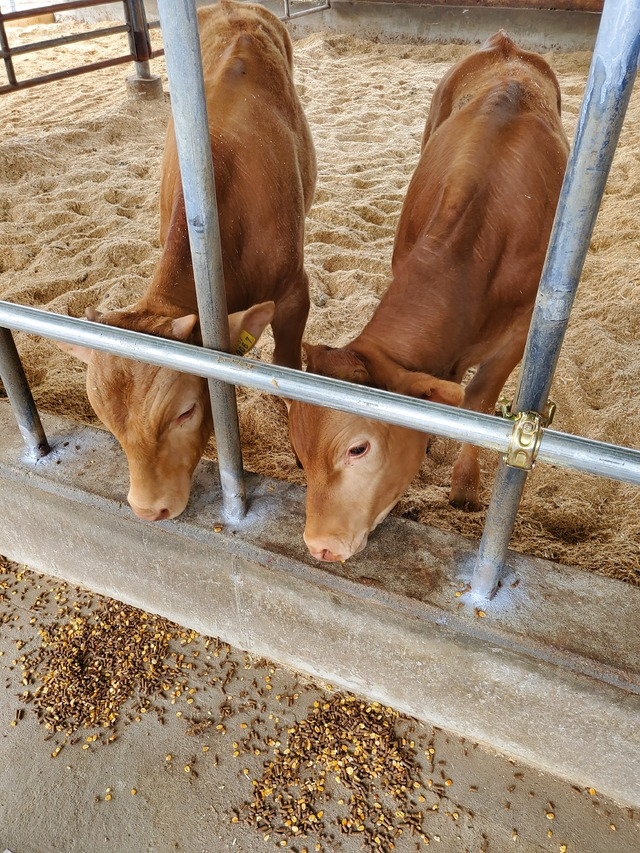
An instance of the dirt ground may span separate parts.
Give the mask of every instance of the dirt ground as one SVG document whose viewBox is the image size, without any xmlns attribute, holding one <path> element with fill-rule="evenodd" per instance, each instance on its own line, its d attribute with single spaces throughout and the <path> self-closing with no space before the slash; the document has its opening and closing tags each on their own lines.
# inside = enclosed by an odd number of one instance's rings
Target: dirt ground
<svg viewBox="0 0 640 853">
<path fill-rule="evenodd" d="M 0 135 L 0 298 L 82 317 L 85 307 L 118 308 L 131 304 L 145 288 L 159 257 L 158 208 L 159 166 L 169 108 L 166 103 L 141 104 L 127 98 L 124 79 L 131 70 L 121 67 L 3 96 Z M 457 45 L 388 45 L 320 33 L 295 44 L 296 79 L 317 146 L 319 176 L 315 202 L 307 223 L 306 264 L 311 283 L 312 305 L 305 339 L 342 346 L 363 327 L 388 283 L 393 236 L 407 184 L 418 158 L 419 143 L 433 89 L 450 64 L 470 49 Z M 640 214 L 640 96 L 636 91 L 630 105 L 552 391 L 558 407 L 554 428 L 624 445 L 638 447 L 640 363 L 640 242 L 637 225 Z M 514 548 L 640 585 L 640 497 L 637 488 L 540 466 L 531 474 L 513 540 Z M 84 368 L 46 341 L 19 334 L 18 344 L 39 407 L 88 423 L 96 423 L 84 390 Z M 245 467 L 279 479 L 303 482 L 289 445 L 282 408 L 277 400 L 239 389 L 239 400 Z M 424 523 L 479 538 L 485 512 L 470 514 L 449 507 L 446 496 L 456 443 L 436 438 L 419 475 L 395 511 Z M 115 39 L 106 39 L 28 55 L 16 61 L 19 78 L 101 58 L 114 52 Z M 588 53 L 547 55 L 561 82 L 565 128 L 572 137 L 588 70 Z M 83 27 L 77 23 L 11 30 L 11 44 L 33 41 Z M 484 500 L 489 498 L 496 456 L 483 452 Z M 261 358 L 269 360 L 273 341 L 267 333 L 258 351 Z M 154 60 L 154 70 L 164 76 L 164 61 Z"/>
</svg>

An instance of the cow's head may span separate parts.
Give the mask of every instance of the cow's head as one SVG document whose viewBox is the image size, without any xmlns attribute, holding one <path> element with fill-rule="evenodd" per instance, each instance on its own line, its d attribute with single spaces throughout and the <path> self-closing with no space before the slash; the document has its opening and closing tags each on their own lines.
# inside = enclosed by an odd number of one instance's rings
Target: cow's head
<svg viewBox="0 0 640 853">
<path fill-rule="evenodd" d="M 59 343 L 60 347 L 88 364 L 87 389 L 89 400 L 97 415 L 119 441 L 127 456 L 130 476 L 129 504 L 138 517 L 150 521 L 174 518 L 184 510 L 188 501 L 193 473 L 212 432 L 212 416 L 206 379 L 74 345 Z M 132 329 L 183 342 L 194 342 L 198 319 L 195 313 L 175 319 L 137 312 L 114 311 L 102 314 L 87 308 L 87 318 L 100 323 Z M 248 351 L 247 340 L 257 339 L 273 318 L 274 302 L 265 302 L 229 316 L 231 351 Z M 241 332 L 249 332 L 250 339 Z"/>
<path fill-rule="evenodd" d="M 307 482 L 305 540 L 311 554 L 318 559 L 326 561 L 343 561 L 365 548 L 370 534 L 392 509 L 417 473 L 424 458 L 428 438 L 425 433 L 295 401 L 289 405 L 289 433 L 294 450 L 305 471 Z M 378 385 L 374 360 L 368 359 L 366 365 L 352 350 L 306 346 L 308 371 L 368 385 Z M 439 379 L 425 373 L 410 371 L 399 367 L 390 374 L 387 368 L 384 386 L 387 390 L 457 406 L 463 401 L 463 389 L 459 384 Z"/>
</svg>

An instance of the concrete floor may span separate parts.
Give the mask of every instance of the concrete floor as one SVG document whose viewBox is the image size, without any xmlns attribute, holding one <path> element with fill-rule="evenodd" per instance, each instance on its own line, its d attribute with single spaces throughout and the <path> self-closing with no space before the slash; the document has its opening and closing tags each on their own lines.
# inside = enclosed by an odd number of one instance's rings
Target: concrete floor
<svg viewBox="0 0 640 853">
<path fill-rule="evenodd" d="M 336 694 L 329 685 L 317 685 L 291 671 L 222 644 L 207 643 L 204 637 L 183 633 L 172 640 L 172 651 L 197 663 L 178 699 L 153 697 L 147 714 L 134 711 L 135 695 L 124 707 L 113 729 L 80 729 L 72 746 L 69 738 L 55 759 L 51 754 L 66 740 L 60 734 L 50 737 L 31 709 L 19 701 L 23 686 L 20 658 L 41 644 L 39 629 L 68 621 L 77 613 L 93 619 L 105 599 L 9 563 L 0 564 L 0 849 L 17 853 L 123 853 L 179 851 L 217 853 L 233 849 L 239 853 L 286 848 L 293 851 L 330 851 L 391 850 L 390 845 L 362 845 L 362 835 L 341 835 L 339 828 L 350 792 L 328 774 L 317 833 L 304 839 L 258 831 L 246 821 L 246 806 L 275 749 L 268 741 L 280 738 L 285 749 L 289 728 L 309 714 L 314 702 L 333 703 Z M 408 801 L 424 815 L 420 832 L 438 849 L 445 851 L 569 851 L 573 853 L 625 853 L 640 850 L 640 812 L 620 807 L 600 796 L 492 753 L 458 737 L 398 715 L 394 735 L 406 739 L 412 775 L 418 782 Z M 403 853 L 423 848 L 427 843 L 420 835 L 406 832 L 396 838 L 394 850 Z M 396 807 L 389 797 L 374 786 L 368 793 L 367 821 L 377 814 L 375 800 Z M 576 749 L 589 749 L 589 744 L 576 744 Z M 249 743 L 247 732 L 257 732 Z M 223 705 L 232 711 L 223 717 Z"/>
</svg>

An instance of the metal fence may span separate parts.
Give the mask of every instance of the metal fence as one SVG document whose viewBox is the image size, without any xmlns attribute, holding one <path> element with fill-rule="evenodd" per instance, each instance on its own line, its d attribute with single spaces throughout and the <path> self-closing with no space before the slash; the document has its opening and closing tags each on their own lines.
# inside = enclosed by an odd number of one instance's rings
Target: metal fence
<svg viewBox="0 0 640 853">
<path fill-rule="evenodd" d="M 70 0 L 61 3 L 12 11 L 8 13 L 0 13 L 0 56 L 4 61 L 8 83 L 0 87 L 0 94 L 6 93 L 31 87 L 129 62 L 135 62 L 137 76 L 142 79 L 150 78 L 149 59 L 162 55 L 164 50 L 152 50 L 149 29 L 159 26 L 159 22 L 147 23 L 143 0 Z M 10 46 L 5 26 L 7 22 L 19 21 L 35 16 L 97 6 L 108 4 L 120 4 L 124 7 L 125 24 L 117 25 L 68 35 L 14 47 Z M 127 32 L 129 43 L 130 53 L 100 61 L 23 80 L 17 79 L 12 57 L 67 44 L 109 36 Z"/>
<path fill-rule="evenodd" d="M 144 0 L 68 0 L 64 2 L 44 6 L 16 9 L 15 4 L 11 4 L 11 11 L 7 13 L 0 12 L 0 57 L 4 62 L 8 83 L 0 87 L 0 94 L 28 88 L 129 62 L 135 63 L 137 77 L 142 80 L 150 78 L 149 59 L 164 55 L 163 48 L 153 50 L 149 31 L 160 26 L 160 21 L 147 21 Z M 99 6 L 123 4 L 125 23 L 13 47 L 9 43 L 5 24 L 47 14 Z M 127 32 L 131 53 L 24 80 L 17 80 L 12 57 L 81 41 L 106 37 Z M 291 11 L 291 0 L 283 0 L 283 14 L 279 19 L 287 21 L 331 8 L 330 0 L 296 11 Z"/>
<path fill-rule="evenodd" d="M 202 348 L 0 301 L 0 373 L 27 445 L 36 455 L 48 452 L 47 443 L 9 329 L 36 334 L 209 378 L 225 511 L 236 520 L 245 513 L 245 491 L 235 398 L 231 385 L 240 385 L 471 443 L 506 454 L 498 470 L 472 585 L 479 594 L 492 596 L 497 589 L 526 476 L 536 460 L 640 485 L 640 451 L 552 431 L 542 425 L 548 393 L 640 58 L 640 4 L 635 0 L 606 0 L 543 272 L 513 407 L 514 421 L 431 403 L 380 390 L 243 359 L 220 351 L 227 335 L 225 290 L 222 274 L 213 173 L 194 0 L 158 0 L 172 101 L 203 340 Z"/>
<path fill-rule="evenodd" d="M 330 9 L 331 7 L 331 0 L 326 0 L 320 4 L 315 5 L 293 12 L 291 10 L 291 4 L 292 0 L 283 0 L 284 13 L 280 20 L 286 21 L 305 16 L 317 12 Z"/>
</svg>

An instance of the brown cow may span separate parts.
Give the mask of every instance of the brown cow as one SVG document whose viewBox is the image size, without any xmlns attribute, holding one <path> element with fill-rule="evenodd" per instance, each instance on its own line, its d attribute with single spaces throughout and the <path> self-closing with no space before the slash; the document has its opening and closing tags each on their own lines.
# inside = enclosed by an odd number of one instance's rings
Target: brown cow
<svg viewBox="0 0 640 853">
<path fill-rule="evenodd" d="M 568 145 L 560 120 L 560 91 L 554 74 L 542 57 L 520 50 L 503 32 L 451 68 L 435 90 L 425 130 L 420 161 L 408 188 L 397 231 L 392 262 L 392 282 L 369 323 L 355 340 L 338 350 L 323 346 L 307 347 L 309 371 L 451 405 L 491 413 L 504 382 L 521 358 L 567 157 Z M 369 533 L 386 517 L 420 468 L 427 444 L 426 434 L 294 401 L 289 414 L 291 442 L 307 474 L 307 516 L 304 538 L 313 557 L 328 561 L 345 560 L 365 547 Z M 480 474 L 477 448 L 464 445 L 453 470 L 450 500 L 455 506 L 478 509 Z M 460 384 L 467 369 L 480 365 L 465 390 Z"/>
<path fill-rule="evenodd" d="M 296 368 L 301 367 L 301 342 L 309 307 L 308 281 L 303 266 L 304 219 L 312 201 L 316 174 L 315 154 L 310 132 L 294 87 L 291 43 L 284 25 L 260 5 L 223 0 L 219 5 L 199 9 L 198 15 L 218 207 L 227 302 L 232 352 L 243 330 L 257 339 L 267 324 L 272 323 L 275 342 L 274 363 Z M 129 502 L 136 515 L 149 521 L 179 516 L 188 502 L 192 475 L 213 428 L 206 380 L 79 347 L 62 346 L 88 363 L 87 390 L 93 409 L 119 440 L 128 458 L 130 475 Z M 146 293 L 130 310 L 101 313 L 87 309 L 90 320 L 183 341 L 200 343 L 194 283 L 173 124 L 168 125 L 160 192 L 160 236 L 165 250 Z"/>
</svg>

